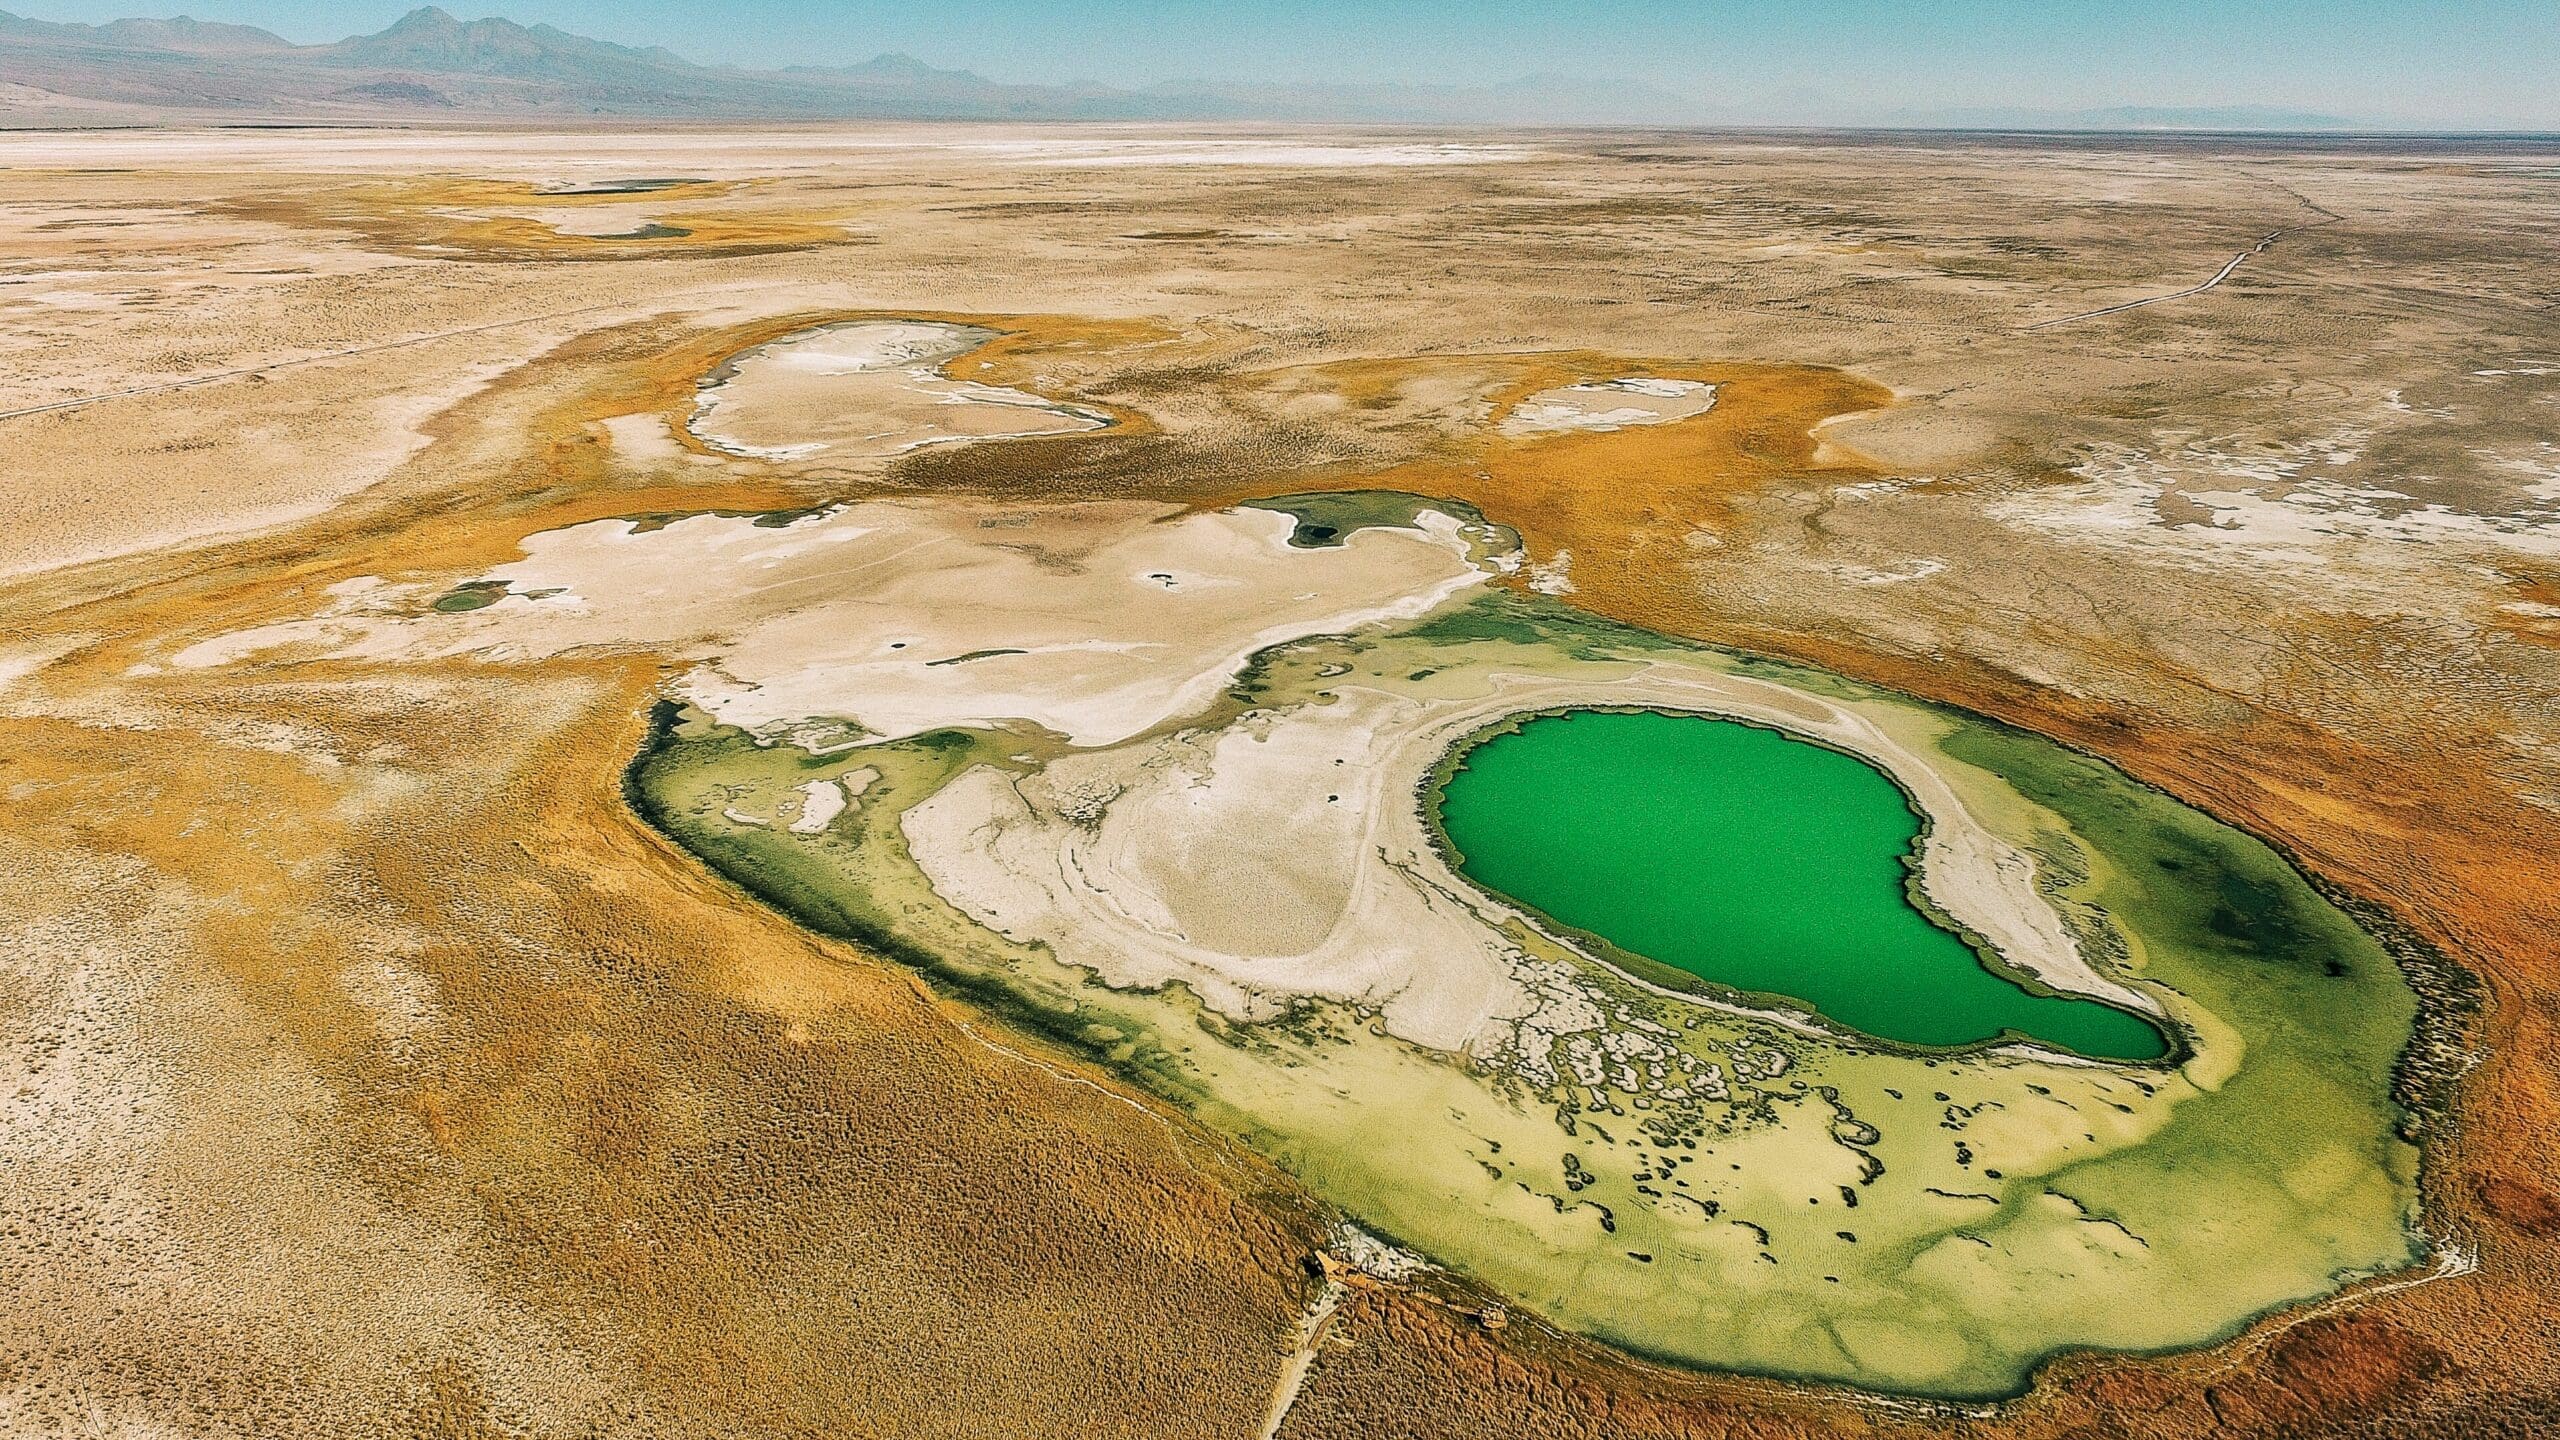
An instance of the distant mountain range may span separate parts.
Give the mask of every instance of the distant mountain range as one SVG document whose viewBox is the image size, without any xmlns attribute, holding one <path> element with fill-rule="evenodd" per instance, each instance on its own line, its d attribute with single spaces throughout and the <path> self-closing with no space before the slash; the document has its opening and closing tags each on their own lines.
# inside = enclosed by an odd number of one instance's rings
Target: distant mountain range
<svg viewBox="0 0 2560 1440">
<path fill-rule="evenodd" d="M 1629 82 L 1540 75 L 1488 86 L 1242 84 L 1208 81 L 1131 90 L 1094 85 L 1012 85 L 890 54 L 856 66 L 762 70 L 696 65 L 661 47 L 635 48 L 498 18 L 464 21 L 427 6 L 376 34 L 302 46 L 255 27 L 177 19 L 124 19 L 101 25 L 45 22 L 0 12 L 0 127 L 265 121 L 366 122 L 471 118 L 1150 120 L 1680 126 L 1761 123 L 1856 123 L 1965 128 L 2323 130 L 2352 128 L 2343 117 L 2256 108 L 1856 112 L 1816 97 L 1791 97 L 1755 113 Z"/>
</svg>

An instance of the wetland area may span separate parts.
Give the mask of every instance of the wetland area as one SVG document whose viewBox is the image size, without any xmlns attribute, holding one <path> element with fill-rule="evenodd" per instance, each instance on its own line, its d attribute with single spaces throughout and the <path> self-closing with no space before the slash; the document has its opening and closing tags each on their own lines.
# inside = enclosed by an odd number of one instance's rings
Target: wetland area
<svg viewBox="0 0 2560 1440">
<path fill-rule="evenodd" d="M 1954 1399 L 2011 1394 L 2050 1355 L 2080 1347 L 2150 1350 L 2202 1343 L 2272 1307 L 2414 1259 L 2415 1152 L 2401 1137 L 2387 1078 L 2413 1013 L 2408 988 L 2384 954 L 2262 846 L 2053 747 L 1820 675 L 1609 635 L 1559 608 L 1477 597 L 1398 633 L 1307 639 L 1260 657 L 1213 714 L 1092 752 L 1013 732 L 942 730 L 820 757 L 678 711 L 633 771 L 642 810 L 683 845 L 802 922 L 894 953 L 1265 1152 L 1354 1219 L 1556 1323 L 1668 1361 Z M 2018 945 L 2055 944 L 2019 968 L 2173 1014 L 2195 1047 L 2176 1070 L 2099 1063 L 2021 1043 L 1944 1056 L 1861 1039 L 1792 1011 L 1656 986 L 1441 867 L 1418 809 L 1432 769 L 1469 736 L 1527 710 L 1621 702 L 1803 726 L 1942 781 L 1940 836 L 1971 819 L 1979 848 L 1941 850 L 1942 864 L 2031 856 L 2026 889 L 1946 883 L 1944 904 Z M 861 795 L 816 834 L 797 822 L 808 787 L 851 775 Z M 2023 996 L 1958 945 L 1946 961 Z"/>
</svg>

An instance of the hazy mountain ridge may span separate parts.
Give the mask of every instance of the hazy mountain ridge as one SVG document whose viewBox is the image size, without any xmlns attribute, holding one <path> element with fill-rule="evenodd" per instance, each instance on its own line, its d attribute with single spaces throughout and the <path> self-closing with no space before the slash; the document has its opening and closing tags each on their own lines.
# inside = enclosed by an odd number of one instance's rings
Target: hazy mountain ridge
<svg viewBox="0 0 2560 1440">
<path fill-rule="evenodd" d="M 334 64 L 400 66 L 446 72 L 514 74 L 537 73 L 574 81 L 594 78 L 596 70 L 666 68 L 699 69 L 663 47 L 634 48 L 574 35 L 543 24 L 526 27 L 497 17 L 464 22 L 433 6 L 415 10 L 378 34 L 354 37 L 320 48 L 319 58 Z"/>
<path fill-rule="evenodd" d="M 0 11 L 0 126 L 277 119 L 374 121 L 414 116 L 843 119 L 1159 120 L 1677 126 L 1764 123 L 1816 123 L 2000 129 L 2324 130 L 2353 128 L 2349 118 L 2261 107 L 2118 107 L 2077 111 L 1986 109 L 1862 113 L 1829 97 L 1776 97 L 1757 107 L 1709 103 L 1636 81 L 1541 74 L 1489 85 L 1178 82 L 1131 90 L 1093 84 L 1013 84 L 891 53 L 860 64 L 767 70 L 697 65 L 660 46 L 634 47 L 494 17 L 464 21 L 428 5 L 374 34 L 303 46 L 256 27 L 178 19 L 126 19 L 98 25 L 32 20 Z"/>
<path fill-rule="evenodd" d="M 966 75 L 956 84 L 858 84 L 817 74 L 730 70 L 695 65 L 660 47 L 636 48 L 498 18 L 463 21 L 438 8 L 425 6 L 380 32 L 324 45 L 295 45 L 262 31 L 179 20 L 83 25 L 36 21 L 0 12 L 0 88 L 0 117 L 43 124 L 48 108 L 76 123 L 84 110 L 104 110 L 118 117 L 215 120 L 244 118 L 381 119 L 411 111 L 509 116 L 572 115 L 689 118 L 767 116 L 786 118 L 970 116 L 1018 113 L 1005 88 Z"/>
<path fill-rule="evenodd" d="M 34 20 L 0 11 L 0 42 L 26 38 L 68 45 L 88 44 L 106 48 L 154 50 L 198 54 L 278 53 L 301 49 L 278 35 L 252 26 L 194 20 L 190 17 L 121 19 L 98 25 Z"/>
</svg>

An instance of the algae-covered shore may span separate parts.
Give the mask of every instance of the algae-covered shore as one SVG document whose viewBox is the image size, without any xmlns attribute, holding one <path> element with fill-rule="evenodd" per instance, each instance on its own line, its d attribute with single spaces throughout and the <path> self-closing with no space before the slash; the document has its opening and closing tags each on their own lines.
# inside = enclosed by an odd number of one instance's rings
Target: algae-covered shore
<svg viewBox="0 0 2560 1440">
<path fill-rule="evenodd" d="M 815 927 L 879 947 L 1124 1076 L 1274 1159 L 1350 1215 L 1562 1326 L 1668 1362 L 1963 1399 L 2010 1394 L 2050 1355 L 2084 1347 L 2146 1352 L 2208 1342 L 2266 1310 L 2413 1260 L 2416 1150 L 2401 1138 L 2388 1078 L 2415 1011 L 2407 983 L 2377 945 L 2257 842 L 2057 746 L 1819 673 L 1630 636 L 1550 602 L 1505 595 L 1462 601 L 1418 622 L 1296 642 L 1258 656 L 1219 711 L 1095 751 L 1013 731 L 947 732 L 818 756 L 692 715 L 665 722 L 632 771 L 633 792 L 653 822 L 738 883 Z M 2030 897 L 2093 975 L 2165 1009 L 2190 1042 L 2174 1069 L 2111 1065 L 2019 1045 L 1942 1055 L 1876 1043 L 1792 1014 L 1651 986 L 1442 868 L 1420 812 L 1427 774 L 1459 740 L 1507 714 L 1612 703 L 1738 714 L 1879 754 L 1924 786 L 1940 838 L 1978 829 L 1987 848 L 1923 857 L 1950 869 L 2000 853 L 2031 857 Z M 791 825 L 801 787 L 865 767 L 878 773 L 851 811 L 815 835 Z M 1406 968 L 1362 975 L 1332 964 L 1337 948 L 1402 956 Z M 1147 938 L 1193 963 L 1146 968 Z"/>
</svg>

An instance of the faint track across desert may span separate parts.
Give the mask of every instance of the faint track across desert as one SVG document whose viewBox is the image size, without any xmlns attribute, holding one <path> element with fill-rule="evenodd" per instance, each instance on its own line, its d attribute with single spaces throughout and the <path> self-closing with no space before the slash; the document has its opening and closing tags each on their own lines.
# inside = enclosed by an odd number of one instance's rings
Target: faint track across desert
<svg viewBox="0 0 2560 1440">
<path fill-rule="evenodd" d="M 2235 255 L 2212 276 L 2201 283 L 2178 290 L 2032 323 L 2021 328 L 2030 332 L 2190 297 L 2206 292 L 2224 283 L 2248 260 L 2266 251 L 2285 236 L 2339 222 L 2343 217 L 2316 204 L 2288 187 L 2279 185 L 2294 200 L 2317 213 L 2321 218 L 2271 231 L 2251 246 Z"/>
<path fill-rule="evenodd" d="M 1301 1318 L 1298 1344 L 1279 1376 L 1258 1440 L 1276 1440 L 1312 1371 L 1334 1313 L 1346 1292 L 1342 1283 L 1328 1275 L 1320 1291 Z"/>
</svg>

